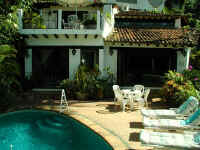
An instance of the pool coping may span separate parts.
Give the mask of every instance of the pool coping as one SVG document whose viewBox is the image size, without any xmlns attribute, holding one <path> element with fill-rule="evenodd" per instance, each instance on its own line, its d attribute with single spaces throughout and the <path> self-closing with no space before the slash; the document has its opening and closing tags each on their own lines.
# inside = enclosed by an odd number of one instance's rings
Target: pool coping
<svg viewBox="0 0 200 150">
<path fill-rule="evenodd" d="M 71 114 L 67 112 L 65 113 L 63 113 L 72 117 L 78 121 L 82 123 L 89 128 L 101 136 L 106 142 L 112 146 L 113 150 L 126 150 L 131 149 L 131 148 L 128 143 L 124 141 L 121 137 L 111 130 L 107 128 L 106 128 L 101 124 L 84 115 L 77 113 Z"/>
</svg>

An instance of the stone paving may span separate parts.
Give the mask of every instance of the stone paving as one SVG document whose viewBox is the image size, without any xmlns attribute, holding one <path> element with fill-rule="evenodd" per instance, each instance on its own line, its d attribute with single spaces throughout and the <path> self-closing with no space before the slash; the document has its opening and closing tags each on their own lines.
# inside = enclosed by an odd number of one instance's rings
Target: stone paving
<svg viewBox="0 0 200 150">
<path fill-rule="evenodd" d="M 114 150 L 150 150 L 153 148 L 151 147 L 146 147 L 142 145 L 141 144 L 139 140 L 139 134 L 141 129 L 143 129 L 142 120 L 142 115 L 140 114 L 140 110 L 136 105 L 134 110 L 132 111 L 131 112 L 128 108 L 124 113 L 120 110 L 118 105 L 114 105 L 114 103 L 110 101 L 100 101 L 96 102 L 90 101 L 70 101 L 69 104 L 70 108 L 70 112 L 64 112 L 67 114 L 78 120 L 99 134 L 112 146 Z M 54 104 L 46 104 L 44 103 L 36 107 L 39 108 L 51 110 L 57 110 L 58 112 L 59 101 L 54 101 Z"/>
</svg>

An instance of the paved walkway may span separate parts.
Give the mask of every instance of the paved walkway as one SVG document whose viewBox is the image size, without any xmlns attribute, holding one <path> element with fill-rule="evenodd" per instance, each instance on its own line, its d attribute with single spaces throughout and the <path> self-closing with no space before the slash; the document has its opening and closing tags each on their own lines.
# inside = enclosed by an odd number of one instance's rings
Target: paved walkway
<svg viewBox="0 0 200 150">
<path fill-rule="evenodd" d="M 119 105 L 114 105 L 113 102 L 109 102 L 105 101 L 97 102 L 71 101 L 69 102 L 70 106 L 70 113 L 67 113 L 76 119 L 83 123 L 95 131 L 103 137 L 114 148 L 114 150 L 149 150 L 153 148 L 142 146 L 139 140 L 139 133 L 142 128 L 143 130 L 142 121 L 142 117 L 140 113 L 140 111 L 136 105 L 134 111 L 126 110 L 126 112 L 121 112 L 118 106 Z M 59 101 L 54 101 L 54 104 L 48 105 L 50 104 L 46 105 L 45 103 L 38 106 L 40 108 L 54 110 L 58 110 L 58 107 Z"/>
</svg>

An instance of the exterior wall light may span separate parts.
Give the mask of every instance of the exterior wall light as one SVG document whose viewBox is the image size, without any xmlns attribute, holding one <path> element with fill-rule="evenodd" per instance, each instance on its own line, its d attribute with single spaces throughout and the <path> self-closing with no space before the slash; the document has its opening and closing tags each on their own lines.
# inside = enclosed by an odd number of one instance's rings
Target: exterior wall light
<svg viewBox="0 0 200 150">
<path fill-rule="evenodd" d="M 72 51 L 73 56 L 74 55 L 76 55 L 76 50 L 74 48 Z"/>
<path fill-rule="evenodd" d="M 109 51 L 111 57 L 113 54 L 113 49 L 111 49 Z"/>
</svg>

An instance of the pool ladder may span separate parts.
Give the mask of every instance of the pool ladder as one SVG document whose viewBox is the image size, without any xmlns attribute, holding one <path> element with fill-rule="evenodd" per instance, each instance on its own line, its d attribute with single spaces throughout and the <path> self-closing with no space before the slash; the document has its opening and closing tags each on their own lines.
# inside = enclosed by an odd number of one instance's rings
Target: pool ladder
<svg viewBox="0 0 200 150">
<path fill-rule="evenodd" d="M 64 112 L 66 109 L 69 113 L 69 107 L 66 97 L 65 91 L 66 90 L 62 89 L 61 97 L 60 106 L 60 112 Z"/>
<path fill-rule="evenodd" d="M 10 144 L 10 150 L 13 150 L 13 146 L 14 145 Z"/>
</svg>

